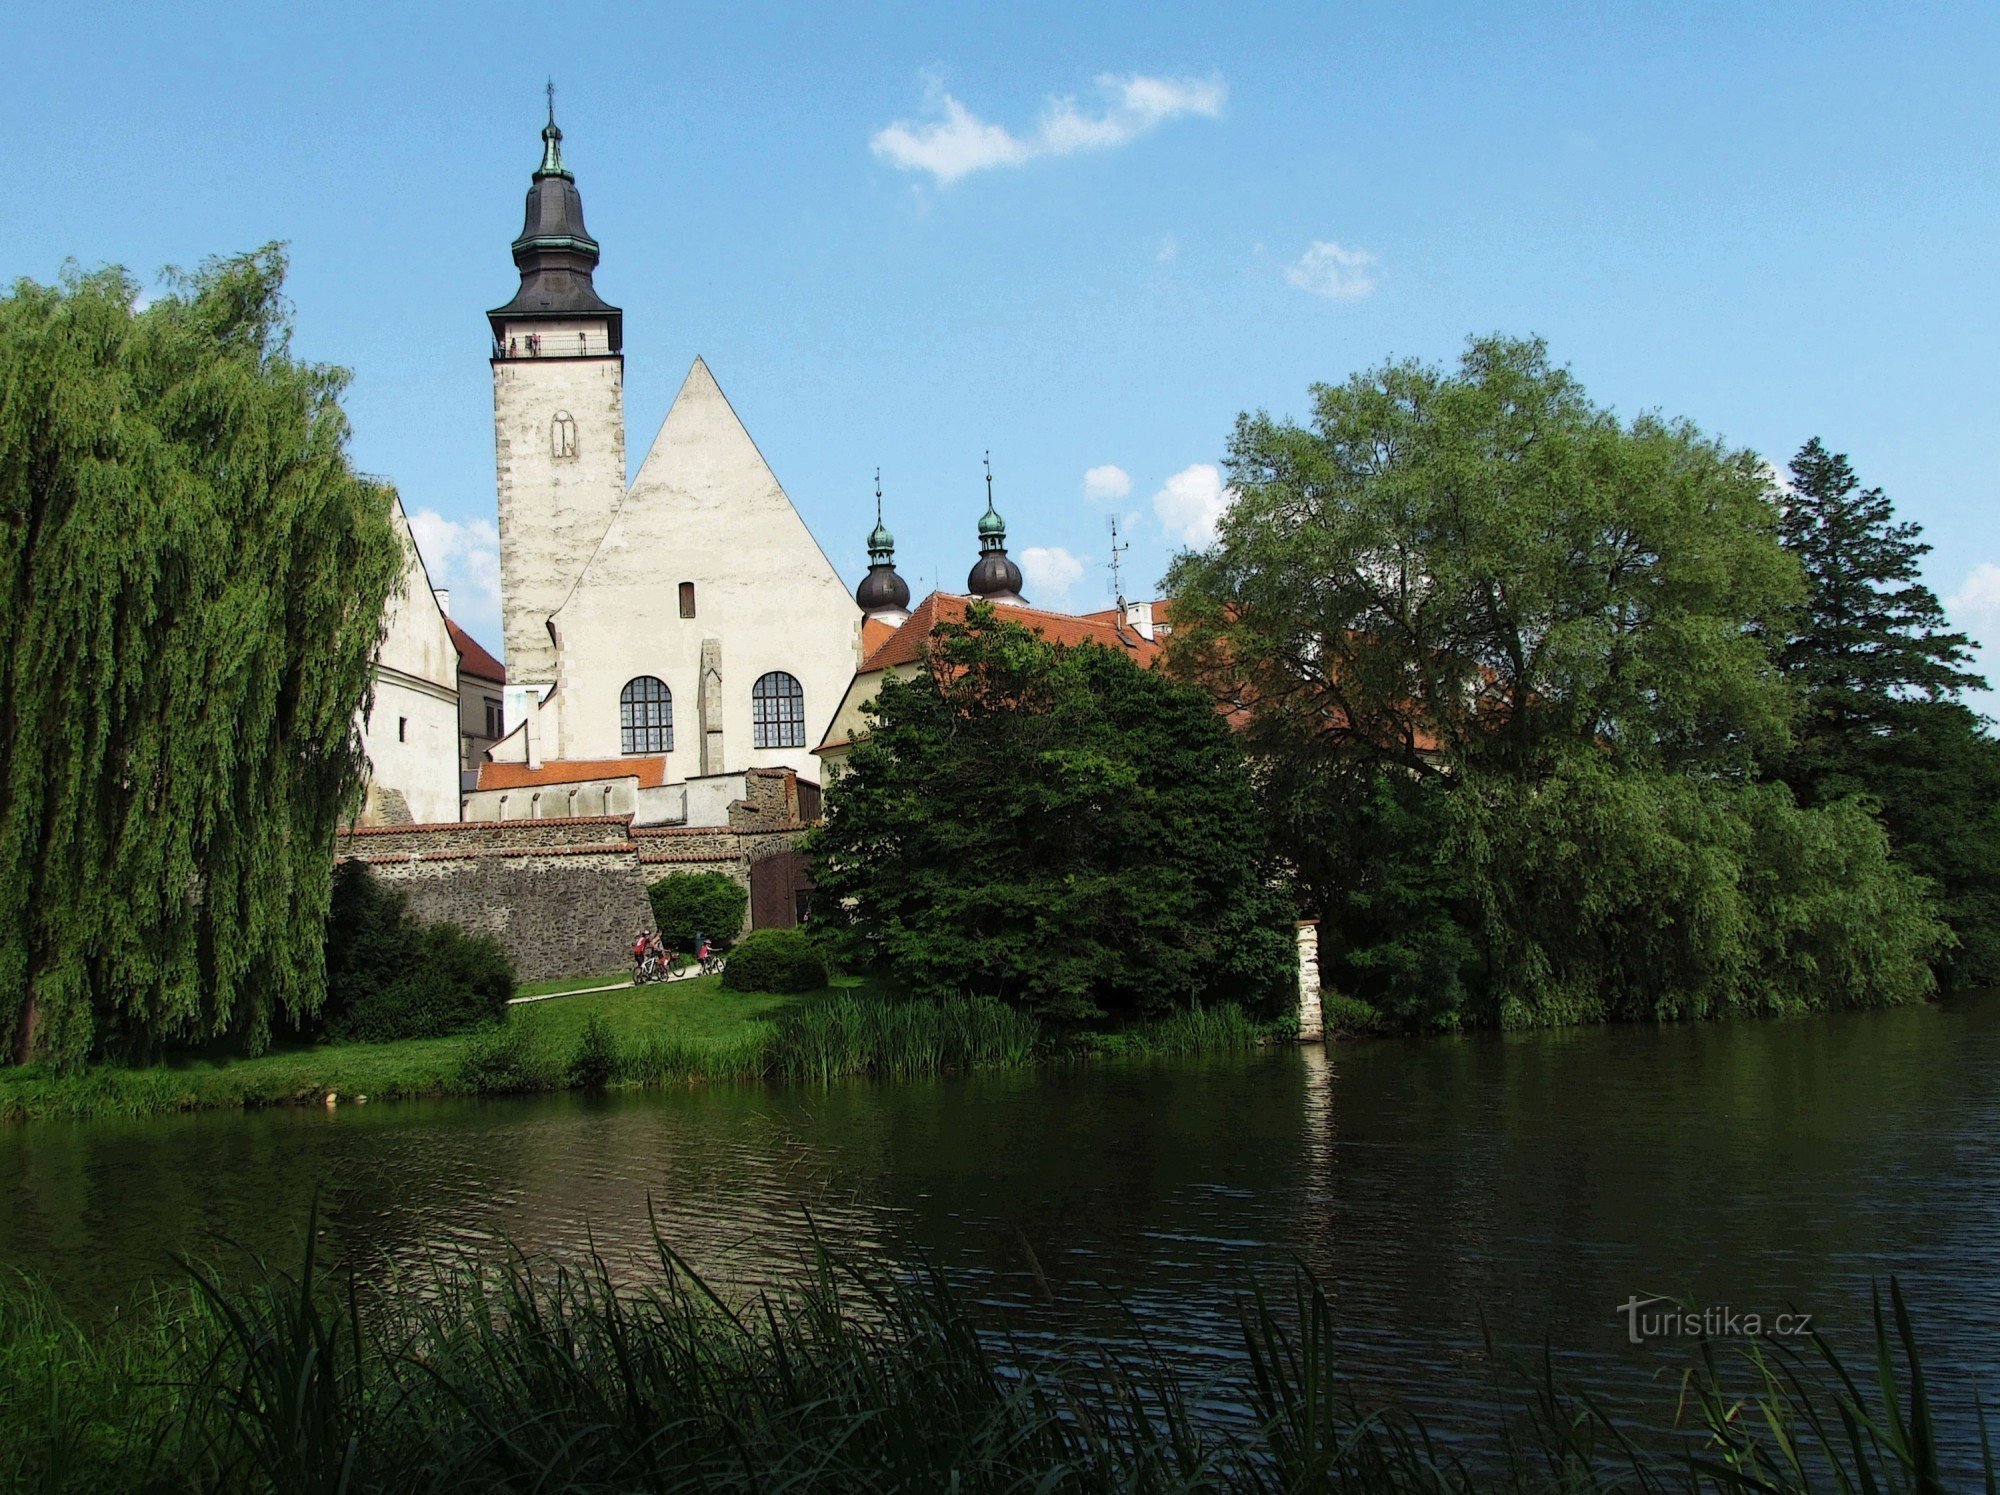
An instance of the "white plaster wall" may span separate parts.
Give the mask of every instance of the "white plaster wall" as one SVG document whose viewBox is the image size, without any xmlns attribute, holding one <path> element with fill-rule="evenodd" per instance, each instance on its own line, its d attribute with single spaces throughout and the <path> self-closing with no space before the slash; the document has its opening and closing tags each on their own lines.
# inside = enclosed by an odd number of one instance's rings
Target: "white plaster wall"
<svg viewBox="0 0 2000 1495">
<path fill-rule="evenodd" d="M 399 499 L 395 500 L 392 519 L 403 554 L 403 571 L 397 586 L 392 590 L 385 612 L 385 633 L 376 655 L 376 665 L 429 682 L 456 697 L 459 659 Z"/>
<path fill-rule="evenodd" d="M 729 806 L 747 795 L 745 775 L 739 772 L 691 778 L 686 785 L 686 823 L 691 826 L 727 826 Z"/>
<path fill-rule="evenodd" d="M 557 660 L 546 621 L 563 603 L 605 530 L 625 488 L 626 466 L 622 401 L 622 357 L 555 355 L 556 351 L 574 345 L 578 329 L 602 341 L 605 325 L 599 318 L 590 322 L 509 325 L 508 332 L 519 340 L 531 326 L 542 332 L 545 356 L 493 359 L 497 494 L 502 587 L 503 647 L 510 679 L 525 685 L 555 680 Z M 552 429 L 558 412 L 568 413 L 576 423 L 576 456 L 562 459 L 553 454 Z"/>
<path fill-rule="evenodd" d="M 374 662 L 373 705 L 362 713 L 361 736 L 370 765 L 370 781 L 361 823 L 380 823 L 393 796 L 399 796 L 416 822 L 458 819 L 459 739 L 458 657 L 399 500 L 392 516 L 404 557 L 403 572 L 385 610 L 385 632 Z"/>
<path fill-rule="evenodd" d="M 642 793 L 635 776 L 579 783 L 475 791 L 464 796 L 464 821 L 509 821 L 587 816 L 636 814 Z"/>
<path fill-rule="evenodd" d="M 456 694 L 444 694 L 436 685 L 378 667 L 375 674 L 373 705 L 362 721 L 362 739 L 370 764 L 370 785 L 360 824 L 378 824 L 387 821 L 385 790 L 395 790 L 417 824 L 459 820 L 458 705 Z"/>
<path fill-rule="evenodd" d="M 697 702 L 702 641 L 722 641 L 724 770 L 786 765 L 816 783 L 819 764 L 813 754 L 857 666 L 860 610 L 799 516 L 702 361 L 696 361 L 636 478 L 556 621 L 563 647 L 558 689 L 538 715 L 556 721 L 553 739 L 543 738 L 544 757 L 611 758 L 620 754 L 619 695 L 627 681 L 643 674 L 663 679 L 673 695 L 674 740 L 668 778 L 685 779 L 701 771 Z M 805 688 L 804 744 L 790 749 L 753 749 L 750 692 L 756 679 L 775 668 L 794 674 Z M 696 584 L 696 617 L 681 619 L 677 588 L 683 580 Z M 515 678 L 514 635 L 508 638 L 510 678 Z"/>
</svg>

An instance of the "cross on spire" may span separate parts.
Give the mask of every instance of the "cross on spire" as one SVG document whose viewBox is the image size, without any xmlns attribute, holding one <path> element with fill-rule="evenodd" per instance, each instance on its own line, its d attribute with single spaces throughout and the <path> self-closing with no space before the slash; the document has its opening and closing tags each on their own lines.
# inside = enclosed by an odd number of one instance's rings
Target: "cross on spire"
<svg viewBox="0 0 2000 1495">
<path fill-rule="evenodd" d="M 548 120 L 550 125 L 554 125 L 553 100 L 556 91 L 551 77 L 546 84 L 546 91 L 548 102 Z"/>
</svg>

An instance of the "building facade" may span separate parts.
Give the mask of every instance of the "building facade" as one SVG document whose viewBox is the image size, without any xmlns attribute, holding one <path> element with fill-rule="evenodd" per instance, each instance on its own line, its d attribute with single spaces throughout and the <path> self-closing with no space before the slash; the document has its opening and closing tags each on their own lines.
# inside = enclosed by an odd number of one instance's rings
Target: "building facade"
<svg viewBox="0 0 2000 1495">
<path fill-rule="evenodd" d="M 458 653 L 399 501 L 392 514 L 404 558 L 401 581 L 388 602 L 383 640 L 374 659 L 372 696 L 358 724 L 371 771 L 357 823 L 370 826 L 458 820 L 460 794 Z"/>
<path fill-rule="evenodd" d="M 600 248 L 586 230 L 580 196 L 551 116 L 513 254 L 522 282 L 513 300 L 489 313 L 506 679 L 501 738 L 490 748 L 465 814 L 476 819 L 499 814 L 498 792 L 556 786 L 602 815 L 606 789 L 631 801 L 639 822 L 684 820 L 712 800 L 726 807 L 732 795 L 697 792 L 696 784 L 781 767 L 816 781 L 815 748 L 859 660 L 861 610 L 803 522 L 702 359 L 696 359 L 633 481 L 626 483 L 622 311 L 602 300 L 593 284 Z"/>
</svg>

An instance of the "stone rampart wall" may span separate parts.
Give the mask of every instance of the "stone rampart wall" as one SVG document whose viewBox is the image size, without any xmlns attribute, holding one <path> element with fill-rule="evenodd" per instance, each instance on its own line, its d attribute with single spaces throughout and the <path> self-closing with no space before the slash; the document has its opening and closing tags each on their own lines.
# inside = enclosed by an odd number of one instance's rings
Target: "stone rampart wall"
<svg viewBox="0 0 2000 1495">
<path fill-rule="evenodd" d="M 413 914 L 427 922 L 445 922 L 495 936 L 508 951 L 523 982 L 617 970 L 628 964 L 633 933 L 651 923 L 651 911 L 636 853 L 628 841 L 593 846 L 505 849 L 498 851 L 369 856 L 361 858 L 381 881 L 408 893 Z"/>
<path fill-rule="evenodd" d="M 475 821 L 355 828 L 337 838 L 336 854 L 374 857 L 395 853 L 450 853 L 504 849 L 545 848 L 629 841 L 631 819 L 630 815 L 507 821 Z"/>
</svg>

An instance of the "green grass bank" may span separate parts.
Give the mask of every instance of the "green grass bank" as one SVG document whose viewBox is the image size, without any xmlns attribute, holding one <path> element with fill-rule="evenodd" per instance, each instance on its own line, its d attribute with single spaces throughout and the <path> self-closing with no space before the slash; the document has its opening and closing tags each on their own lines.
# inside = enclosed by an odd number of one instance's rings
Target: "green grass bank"
<svg viewBox="0 0 2000 1495">
<path fill-rule="evenodd" d="M 499 1028 L 444 1038 L 279 1047 L 256 1057 L 188 1056 L 144 1067 L 99 1066 L 67 1077 L 39 1064 L 0 1069 L 0 1123 L 290 1105 L 377 1103 L 394 1099 L 773 1079 L 813 1083 L 862 1074 L 897 1079 L 1055 1059 L 1247 1049 L 1284 1033 L 1230 1006 L 1200 1010 L 1111 1033 L 1058 1033 L 1013 1010 L 985 1002 L 908 1000 L 860 978 L 840 978 L 827 990 L 798 997 L 724 991 L 716 977 L 560 996 L 622 978 L 608 974 L 522 988 L 522 995 L 548 998 L 514 1005 Z"/>
</svg>

